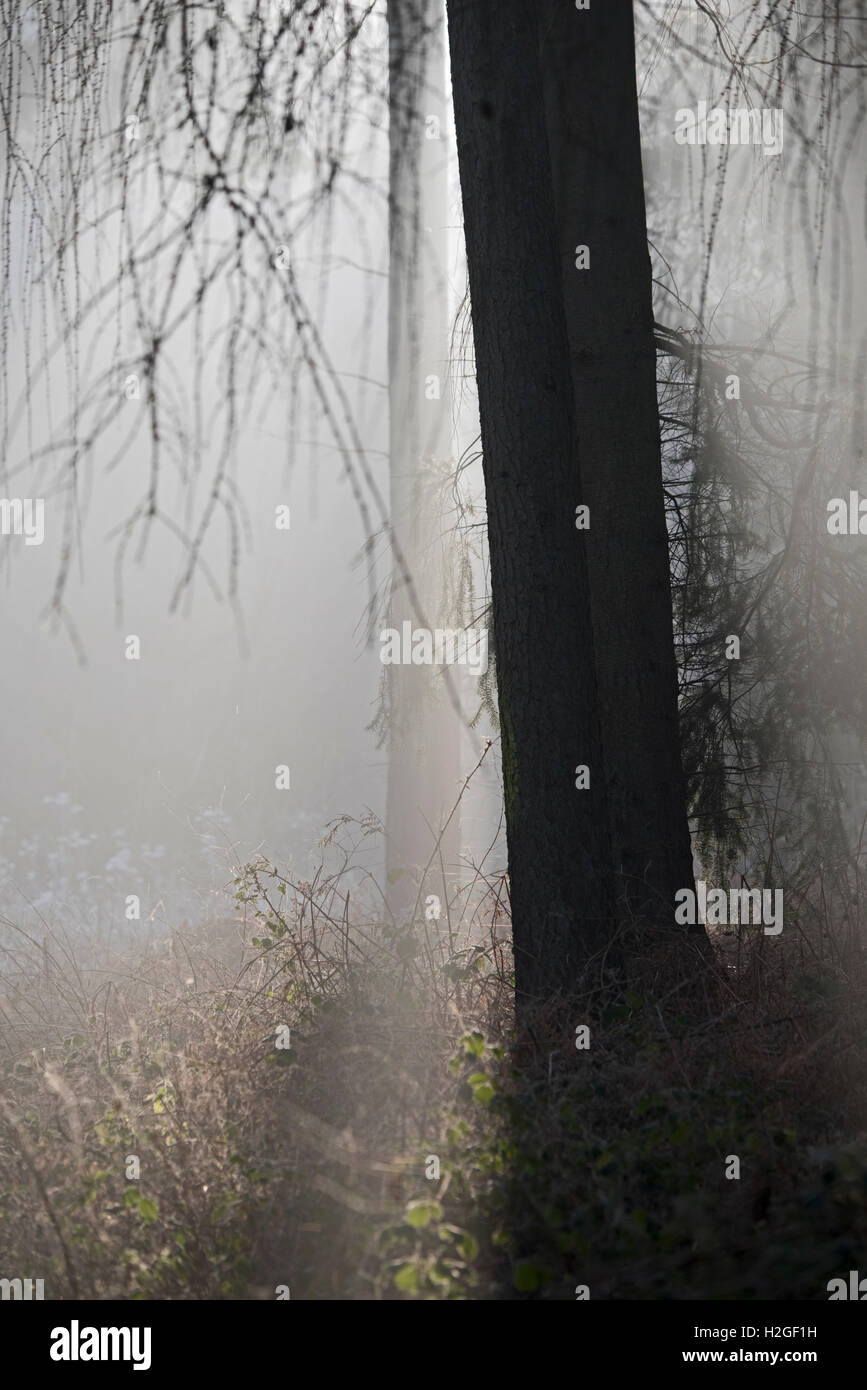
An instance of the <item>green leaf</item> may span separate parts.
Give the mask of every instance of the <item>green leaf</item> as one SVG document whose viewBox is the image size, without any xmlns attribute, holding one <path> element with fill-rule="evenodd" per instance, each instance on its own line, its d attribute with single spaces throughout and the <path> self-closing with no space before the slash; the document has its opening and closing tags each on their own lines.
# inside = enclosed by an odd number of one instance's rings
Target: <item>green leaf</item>
<svg viewBox="0 0 867 1390">
<path fill-rule="evenodd" d="M 416 1267 L 410 1263 L 406 1263 L 401 1266 L 394 1277 L 394 1282 L 397 1288 L 403 1292 L 407 1292 L 414 1293 L 418 1291 L 418 1273 Z"/>
<path fill-rule="evenodd" d="M 443 1210 L 439 1202 L 425 1199 L 421 1199 L 409 1203 L 406 1209 L 404 1219 L 412 1226 L 417 1229 L 425 1228 L 432 1220 L 442 1220 Z"/>
<path fill-rule="evenodd" d="M 458 1243 L 458 1249 L 464 1259 L 468 1262 L 475 1260 L 479 1252 L 479 1243 L 471 1233 L 465 1231 Z"/>
<path fill-rule="evenodd" d="M 152 1199 L 143 1197 L 139 1200 L 138 1207 L 139 1214 L 146 1224 L 151 1224 L 156 1218 L 158 1214 L 158 1204 Z"/>
<path fill-rule="evenodd" d="M 495 1089 L 489 1077 L 481 1072 L 475 1072 L 468 1079 L 468 1083 L 473 1091 L 473 1096 L 476 1102 L 483 1105 L 488 1104 L 495 1094 Z"/>
<path fill-rule="evenodd" d="M 453 1281 L 452 1277 L 441 1269 L 438 1265 L 434 1264 L 427 1270 L 427 1277 L 431 1284 L 442 1289 L 447 1290 L 451 1288 Z"/>
</svg>

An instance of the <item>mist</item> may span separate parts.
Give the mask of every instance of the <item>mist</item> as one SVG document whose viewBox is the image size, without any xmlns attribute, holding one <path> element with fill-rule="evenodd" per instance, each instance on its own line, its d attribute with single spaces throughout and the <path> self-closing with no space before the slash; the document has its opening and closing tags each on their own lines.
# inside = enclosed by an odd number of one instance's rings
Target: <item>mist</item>
<svg viewBox="0 0 867 1390">
<path fill-rule="evenodd" d="M 850 16 L 677 0 L 533 5 L 524 0 L 230 0 L 217 4 L 5 4 L 0 412 L 3 434 L 0 639 L 5 700 L 0 848 L 0 1281 L 4 1300 L 145 1301 L 159 1348 L 157 1304 L 194 1301 L 644 1301 L 655 1305 L 850 1298 L 867 1263 L 864 849 L 867 783 L 864 406 L 867 313 L 863 0 Z"/>
</svg>

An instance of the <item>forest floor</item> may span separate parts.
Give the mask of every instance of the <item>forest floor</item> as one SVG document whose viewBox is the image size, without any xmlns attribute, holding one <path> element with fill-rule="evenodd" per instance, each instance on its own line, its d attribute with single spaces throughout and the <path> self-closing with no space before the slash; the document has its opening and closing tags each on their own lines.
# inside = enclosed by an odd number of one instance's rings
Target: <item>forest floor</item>
<svg viewBox="0 0 867 1390">
<path fill-rule="evenodd" d="M 827 1299 L 827 1281 L 867 1267 L 867 987 L 861 955 L 809 948 L 799 932 L 782 951 L 758 935 L 714 939 L 715 960 L 698 1010 L 658 981 L 616 992 L 588 974 L 581 993 L 517 1030 L 513 1013 L 509 948 L 494 930 L 455 951 L 423 923 L 415 934 L 355 919 L 332 882 L 284 893 L 278 873 L 260 868 L 237 879 L 234 916 L 171 934 L 149 949 L 85 961 L 59 936 L 35 944 L 0 990 L 0 1274 L 45 1279 L 47 1298 L 301 1299 Z"/>
</svg>

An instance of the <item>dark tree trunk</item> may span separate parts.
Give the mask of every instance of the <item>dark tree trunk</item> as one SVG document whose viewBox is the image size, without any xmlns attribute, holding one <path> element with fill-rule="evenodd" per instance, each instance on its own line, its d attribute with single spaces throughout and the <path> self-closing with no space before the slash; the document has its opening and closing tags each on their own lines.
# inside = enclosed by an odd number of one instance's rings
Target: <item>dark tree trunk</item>
<svg viewBox="0 0 867 1390">
<path fill-rule="evenodd" d="M 588 558 L 603 741 L 615 862 L 633 912 L 671 924 L 675 889 L 692 886 L 692 864 L 679 736 L 668 543 L 661 474 L 650 260 L 648 252 L 635 67 L 632 0 L 594 0 L 589 10 L 579 11 L 562 0 L 545 0 L 539 26 L 549 142 L 585 501 L 590 507 Z M 576 269 L 576 246 L 589 247 L 590 269 Z"/>
<path fill-rule="evenodd" d="M 568 989 L 586 956 L 611 940 L 611 865 L 585 549 L 587 533 L 575 528 L 575 507 L 585 501 L 580 477 L 567 331 L 564 312 L 533 0 L 448 0 L 453 87 L 475 345 L 486 492 L 517 992 L 523 1005 Z M 576 767 L 589 766 L 590 789 L 576 790 Z"/>
</svg>

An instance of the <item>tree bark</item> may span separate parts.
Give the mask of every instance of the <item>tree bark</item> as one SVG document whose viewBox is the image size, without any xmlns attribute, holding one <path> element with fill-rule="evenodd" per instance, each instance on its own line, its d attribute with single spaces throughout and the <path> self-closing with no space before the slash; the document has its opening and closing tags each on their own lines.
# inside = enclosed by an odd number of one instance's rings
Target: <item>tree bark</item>
<svg viewBox="0 0 867 1390">
<path fill-rule="evenodd" d="M 523 1007 L 568 989 L 588 955 L 611 941 L 611 863 L 584 532 L 575 528 L 576 507 L 584 503 L 564 309 L 533 0 L 448 0 L 453 89 L 474 334 L 486 493 L 517 996 Z M 576 789 L 576 767 L 589 767 L 589 789 Z"/>
<path fill-rule="evenodd" d="M 588 556 L 604 754 L 610 803 L 613 848 L 622 891 L 636 916 L 671 924 L 675 889 L 692 887 L 693 876 L 678 723 L 677 678 L 673 643 L 669 553 L 661 470 L 652 297 L 636 84 L 632 0 L 594 0 L 588 11 L 546 0 L 540 20 L 540 66 L 544 84 L 562 274 L 585 499 L 590 509 Z M 576 247 L 589 247 L 589 269 L 576 269 Z"/>
</svg>

